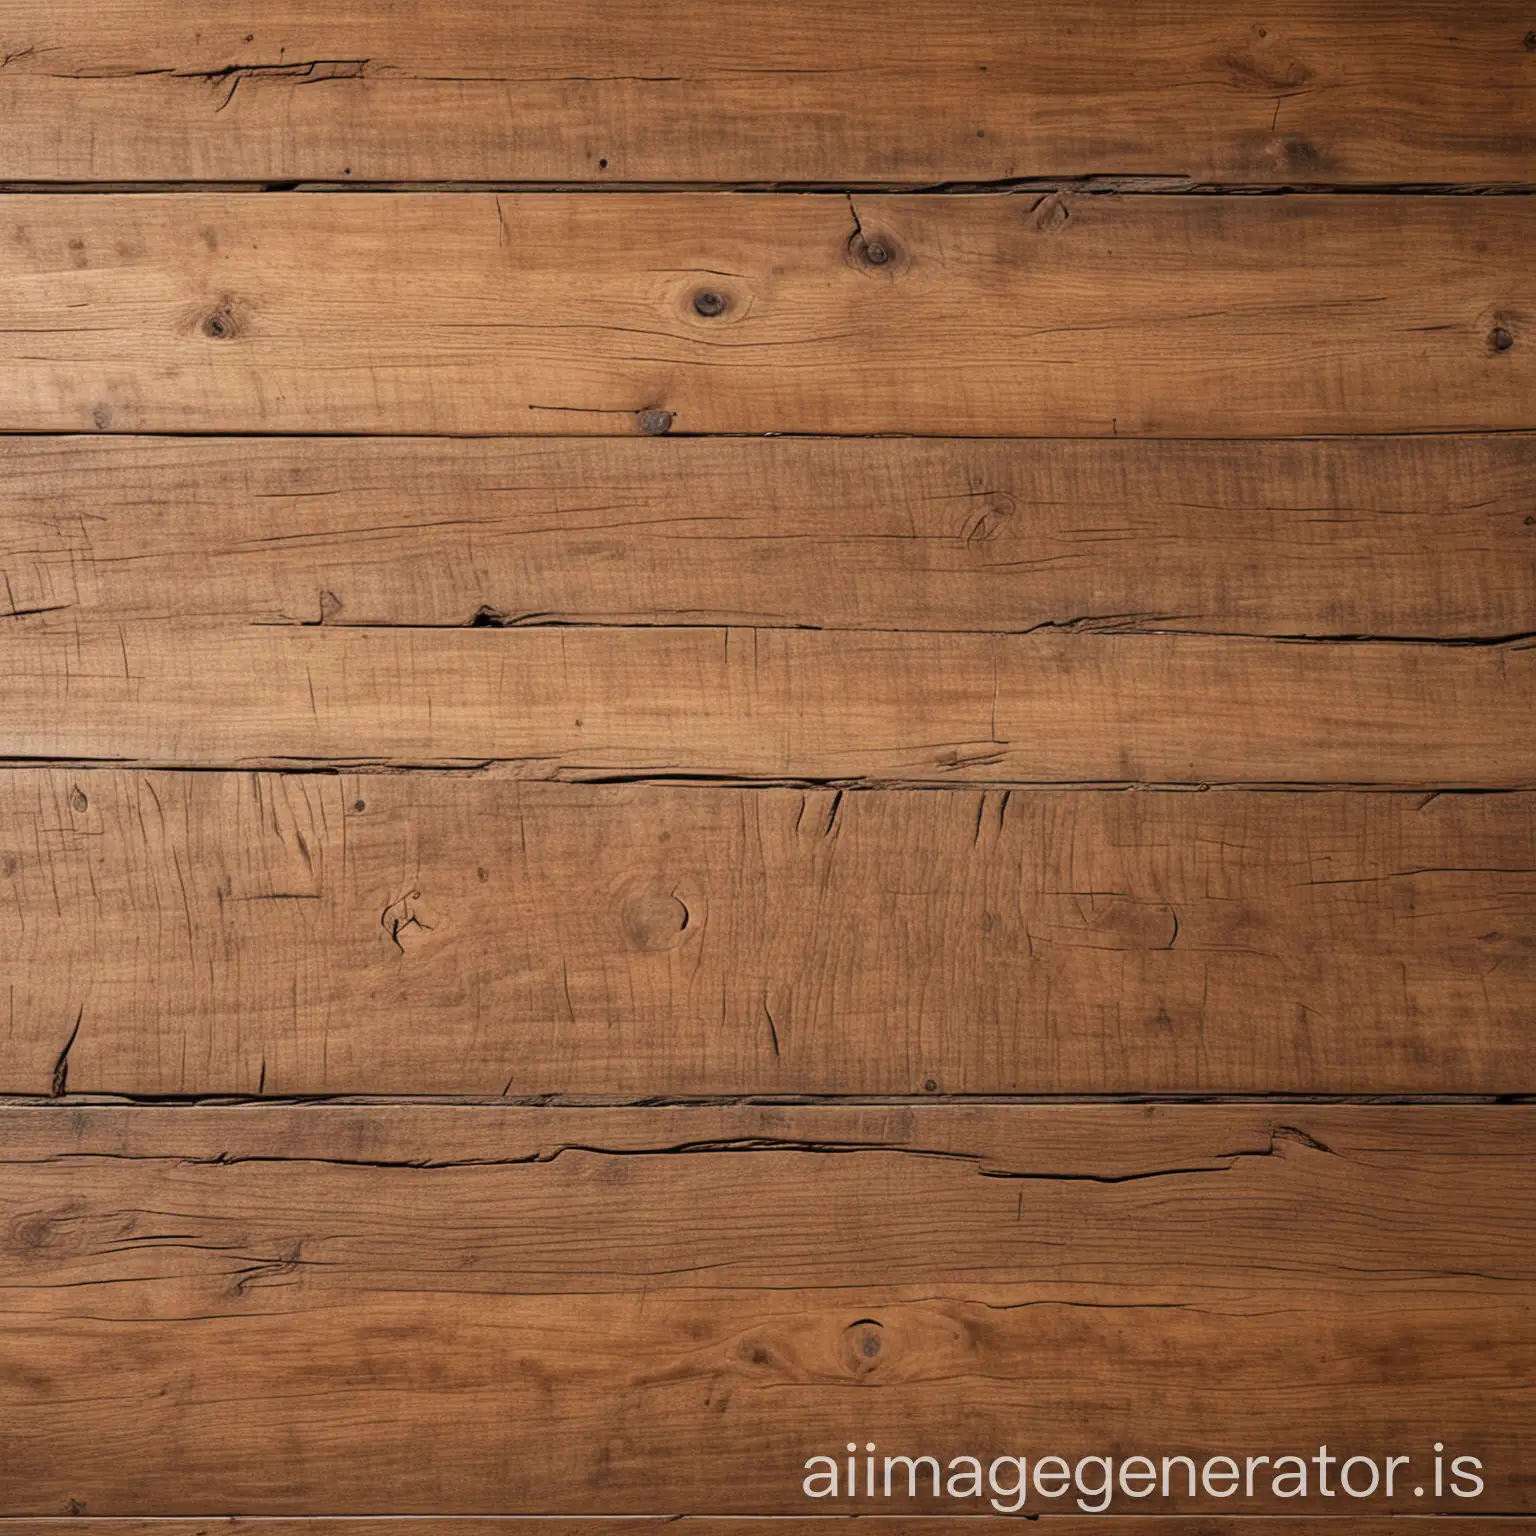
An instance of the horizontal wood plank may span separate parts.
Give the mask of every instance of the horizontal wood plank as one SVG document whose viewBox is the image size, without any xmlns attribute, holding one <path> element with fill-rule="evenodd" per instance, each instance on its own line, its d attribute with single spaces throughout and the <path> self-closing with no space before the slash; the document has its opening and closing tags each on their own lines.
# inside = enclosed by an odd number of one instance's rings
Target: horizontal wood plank
<svg viewBox="0 0 1536 1536">
<path fill-rule="evenodd" d="M 221 619 L 239 622 L 439 626 L 552 622 L 1017 631 L 1045 624 L 1266 634 L 1486 638 L 1536 632 L 1536 436 L 1516 434 L 1282 442 L 1101 440 L 677 440 L 0 438 L 0 567 L 8 609 L 69 629 L 82 620 Z"/>
<path fill-rule="evenodd" d="M 167 8 L 122 0 L 12 0 L 3 8 L 0 179 L 196 179 L 920 182 L 1130 172 L 1258 182 L 1530 181 L 1535 138 L 1527 10 L 1509 0 L 1488 0 L 1453 13 L 1431 0 L 1343 8 L 1324 0 L 1281 0 L 1258 14 L 1228 2 L 1187 10 L 1140 1 L 1070 0 L 1024 8 L 1004 0 L 943 0 L 924 6 L 699 0 L 628 13 L 597 0 L 519 5 L 514 16 L 493 0 L 468 0 L 430 12 L 369 0 L 340 9 L 312 0 L 241 9 L 200 1 Z"/>
<path fill-rule="evenodd" d="M 620 1516 L 601 1519 L 601 1536 L 655 1536 L 655 1528 L 666 1521 L 682 1526 L 672 1536 L 852 1536 L 854 1519 L 864 1536 L 1013 1536 L 1015 1517 L 966 1515 L 891 1516 L 865 1513 L 843 1516 Z M 1264 1516 L 1263 1536 L 1529 1536 L 1536 1528 L 1536 1517 L 1401 1514 L 1377 1517 L 1350 1514 Z M 5 1529 L 12 1536 L 209 1536 L 209 1523 L 188 1518 L 52 1516 L 35 1519 L 9 1516 Z M 592 1516 L 413 1516 L 414 1536 L 593 1536 Z M 218 1536 L 399 1536 L 399 1522 L 388 1517 L 226 1516 L 217 1523 Z M 1242 1536 L 1255 1530 L 1250 1517 L 1115 1514 L 1115 1530 L 1130 1536 Z M 1058 1514 L 1036 1510 L 1033 1519 L 1056 1536 L 1102 1536 L 1102 1517 Z"/>
<path fill-rule="evenodd" d="M 709 778 L 835 782 L 1362 784 L 1437 787 L 1526 787 L 1536 783 L 1536 734 L 1531 727 L 1536 641 L 1466 646 L 1044 631 L 1011 635 L 681 627 L 369 628 L 131 624 L 49 627 L 47 615 L 14 623 L 0 686 L 0 758 L 236 767 L 337 763 L 405 766 L 504 763 L 537 778 Z"/>
<path fill-rule="evenodd" d="M 0 431 L 635 433 L 645 426 L 695 433 L 912 433 L 930 435 L 1236 437 L 1529 428 L 1536 424 L 1536 280 L 1530 260 L 1536 212 L 1526 198 L 1201 198 L 471 194 L 315 196 L 191 195 L 0 198 Z"/>
<path fill-rule="evenodd" d="M 661 1512 L 807 1513 L 803 1463 L 857 1438 L 890 1455 L 1308 1455 L 1408 1455 L 1393 1498 L 1350 1500 L 1351 1508 L 1530 1513 L 1536 1110 L 1282 1106 L 1177 1108 L 507 1110 L 441 1109 L 6 1109 L 0 1117 L 0 1301 L 7 1335 L 0 1413 L 7 1452 L 0 1504 L 10 1514 Z M 1481 1462 L 1484 1492 L 1472 1505 L 1431 1485 L 1434 1444 Z M 838 1496 L 814 1508 L 987 1512 L 985 1502 L 908 1496 L 899 1469 L 892 1499 Z M 1338 1511 L 1342 1495 L 1273 1498 L 1262 1470 L 1247 1512 Z M 1186 1494 L 1176 1480 L 1161 1510 L 1230 1506 Z M 1032 1496 L 1023 1512 L 1074 1505 Z"/>
<path fill-rule="evenodd" d="M 1529 1028 L 1536 1002 L 1536 797 L 1526 794 L 1412 796 L 1373 793 L 824 791 L 545 785 L 453 775 L 254 775 L 19 769 L 0 775 L 0 900 L 21 915 L 0 968 L 6 1042 L 0 1091 L 292 1095 L 338 1093 L 536 1094 L 1317 1092 L 1526 1093 L 1536 1090 Z"/>
</svg>

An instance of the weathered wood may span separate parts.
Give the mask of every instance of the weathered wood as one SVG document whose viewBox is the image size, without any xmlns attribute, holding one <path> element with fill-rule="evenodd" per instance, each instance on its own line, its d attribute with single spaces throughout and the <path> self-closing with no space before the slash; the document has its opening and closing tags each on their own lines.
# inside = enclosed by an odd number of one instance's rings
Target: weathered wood
<svg viewBox="0 0 1536 1536">
<path fill-rule="evenodd" d="M 1536 797 L 1522 794 L 1416 796 L 1383 794 L 830 791 L 539 785 L 461 776 L 176 774 L 24 769 L 0 775 L 0 902 L 20 914 L 0 965 L 0 998 L 8 1005 L 1 1091 L 159 1094 L 354 1093 L 538 1094 L 1239 1092 L 1526 1093 L 1536 1090 L 1529 1029 L 1536 1004 Z"/>
<path fill-rule="evenodd" d="M 0 1304 L 6 1315 L 0 1418 L 7 1452 L 0 1507 L 12 1514 L 492 1512 L 987 1511 L 983 1500 L 841 1497 L 815 1505 L 801 1493 L 804 1461 L 858 1438 L 891 1455 L 1281 1455 L 1407 1455 L 1393 1498 L 1348 1500 L 1349 1508 L 1529 1513 L 1536 1194 L 1536 1110 L 1282 1106 L 1177 1108 L 508 1110 L 504 1109 L 7 1109 L 0 1117 Z M 1177 1482 L 1155 1508 L 1338 1512 L 1334 1498 L 1274 1499 L 1260 1472 L 1254 1499 L 1189 1499 Z M 1434 1443 L 1482 1462 L 1482 1497 L 1433 1496 Z M 1024 1512 L 1074 1505 L 1031 1496 Z"/>
<path fill-rule="evenodd" d="M 1375 784 L 1433 787 L 1526 787 L 1536 783 L 1536 739 L 1531 718 L 1536 642 L 1465 646 L 1043 631 L 1024 635 L 681 628 L 539 627 L 493 630 L 129 624 L 52 628 L 18 620 L 7 639 L 8 672 L 0 677 L 0 757 L 207 767 L 318 764 L 453 765 L 502 762 L 540 778 L 687 777 L 842 782 Z"/>
<path fill-rule="evenodd" d="M 1536 211 L 1526 198 L 1198 198 L 640 195 L 189 195 L 0 198 L 0 430 L 628 433 L 670 421 L 678 432 L 1240 437 L 1529 428 L 1536 424 L 1536 355 L 1527 318 L 1536 311 Z M 709 317 L 694 308 L 705 293 L 725 306 Z"/>
<path fill-rule="evenodd" d="M 928 1515 L 909 1517 L 861 1514 L 846 1516 L 645 1516 L 608 1517 L 601 1521 L 602 1536 L 655 1536 L 655 1528 L 666 1521 L 682 1523 L 686 1536 L 850 1536 L 856 1518 L 861 1536 L 1014 1536 L 1013 1517 Z M 1267 1516 L 1261 1529 L 1265 1536 L 1528 1536 L 1536 1527 L 1536 1520 L 1510 1516 L 1398 1515 L 1374 1518 L 1352 1513 L 1340 1515 Z M 209 1522 L 162 1517 L 97 1519 L 54 1515 L 41 1520 L 10 1516 L 6 1529 L 13 1536 L 208 1536 Z M 410 1530 L 418 1536 L 592 1536 L 592 1517 L 526 1516 L 439 1516 L 415 1516 Z M 399 1536 L 399 1523 L 388 1518 L 229 1516 L 218 1521 L 219 1536 Z M 1241 1536 L 1254 1530 L 1248 1517 L 1117 1515 L 1114 1529 L 1129 1536 Z M 1054 1536 L 1103 1536 L 1103 1520 L 1098 1516 L 1054 1514 L 1037 1510 L 1033 1518 Z"/>
<path fill-rule="evenodd" d="M 1536 436 L 1510 435 L 1276 442 L 949 440 L 643 440 L 0 438 L 0 570 L 7 607 L 69 629 L 81 620 L 194 619 L 347 625 L 573 622 L 1017 631 L 1044 624 L 1292 635 L 1495 637 L 1536 631 Z"/>
<path fill-rule="evenodd" d="M 1 14 L 0 179 L 390 179 L 920 182 L 1120 171 L 1258 182 L 1530 181 L 1535 142 L 1526 8 L 1500 0 L 1452 11 L 1432 0 L 1344 8 L 1325 0 L 1280 0 L 1261 15 L 1230 3 L 1194 8 L 1087 0 L 1021 6 L 1005 0 L 936 0 L 926 5 L 690 0 L 649 11 L 584 0 L 505 6 L 478 0 L 428 11 L 371 0 L 341 8 L 311 0 L 241 9 L 207 2 L 156 7 L 137 0 L 9 0 Z"/>
</svg>

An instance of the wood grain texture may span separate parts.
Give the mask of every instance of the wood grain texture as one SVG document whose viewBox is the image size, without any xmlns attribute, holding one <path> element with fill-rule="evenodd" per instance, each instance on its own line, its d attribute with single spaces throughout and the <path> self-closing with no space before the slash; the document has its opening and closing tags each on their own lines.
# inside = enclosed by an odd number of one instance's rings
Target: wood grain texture
<svg viewBox="0 0 1536 1536">
<path fill-rule="evenodd" d="M 1280 1092 L 1528 1093 L 1536 1089 L 1530 1027 L 1536 1004 L 1536 797 L 1525 795 L 864 791 L 564 786 L 432 774 L 335 776 L 11 770 L 0 781 L 0 904 L 16 915 L 0 969 L 5 1091 L 296 1095 L 334 1093 L 545 1094 Z"/>
<path fill-rule="evenodd" d="M 0 678 L 0 757 L 203 767 L 504 764 L 534 778 L 700 778 L 828 782 L 1364 784 L 1436 787 L 1527 787 L 1536 783 L 1536 737 L 1531 716 L 1536 641 L 1466 646 L 1044 631 L 1015 635 L 709 628 L 536 627 L 493 630 L 131 624 L 53 627 L 19 620 L 7 640 L 8 672 Z"/>
<path fill-rule="evenodd" d="M 1021 6 L 1002 0 L 941 0 L 920 8 L 857 0 L 833 8 L 801 0 L 766 7 L 743 0 L 686 0 L 659 10 L 543 0 L 508 11 L 491 0 L 468 0 L 427 13 L 374 0 L 340 9 L 312 0 L 240 8 L 204 1 L 165 8 L 124 0 L 8 0 L 1 13 L 0 117 L 6 122 L 0 179 L 203 179 L 922 182 L 1133 171 L 1254 182 L 1529 181 L 1536 148 L 1528 10 L 1507 0 L 1454 9 L 1432 0 L 1341 7 L 1323 0 L 1283 0 L 1258 14 L 1227 2 L 1194 9 L 1088 0 Z"/>
<path fill-rule="evenodd" d="M 655 1527 L 667 1521 L 682 1527 L 672 1536 L 849 1536 L 856 1529 L 868 1536 L 1011 1536 L 1017 1529 L 1014 1517 L 925 1515 L 908 1517 L 862 1514 L 845 1516 L 624 1516 L 603 1518 L 544 1516 L 416 1516 L 410 1529 L 420 1536 L 591 1536 L 595 1526 L 605 1536 L 655 1536 Z M 1396 1515 L 1374 1518 L 1357 1514 L 1266 1516 L 1261 1528 L 1243 1516 L 1142 1516 L 1115 1514 L 1114 1529 L 1129 1536 L 1238 1536 L 1260 1530 L 1267 1536 L 1529 1536 L 1536 1528 L 1536 1518 L 1515 1516 Z M 388 1518 L 229 1516 L 210 1521 L 170 1517 L 106 1518 L 55 1516 L 32 1519 L 10 1516 L 5 1529 L 14 1536 L 399 1536 L 399 1523 Z M 1102 1536 L 1102 1518 L 1035 1511 L 1036 1530 L 1049 1530 L 1055 1536 Z"/>
<path fill-rule="evenodd" d="M 1479 1456 L 1487 1477 L 1480 1512 L 1530 1513 L 1535 1110 L 1286 1106 L 1213 1108 L 517 1110 L 422 1109 L 6 1109 L 0 1269 L 8 1355 L 0 1393 L 7 1457 L 0 1507 L 13 1514 L 626 1512 L 804 1512 L 803 1461 L 858 1436 L 889 1454 L 1315 1454 L 1405 1454 L 1423 1479 L 1436 1441 Z M 1338 1497 L 1275 1501 L 1259 1482 L 1250 1512 L 1336 1511 Z M 1359 1511 L 1468 1507 L 1406 1488 Z M 885 1502 L 847 1498 L 819 1506 L 849 1511 Z M 87 1371 L 109 1390 L 81 1391 Z"/>
<path fill-rule="evenodd" d="M 1045 624 L 1266 634 L 1486 638 L 1536 632 L 1536 436 L 1516 434 L 1281 442 L 878 440 L 704 440 L 0 438 L 0 575 L 6 607 L 66 630 L 83 621 L 220 619 L 234 622 L 427 625 L 540 622 L 1017 631 Z"/>
<path fill-rule="evenodd" d="M 1525 198 L 926 197 L 722 195 L 187 195 L 0 198 L 0 430 L 35 431 L 634 433 L 643 411 L 668 412 L 678 432 L 1230 437 L 1529 428 L 1536 424 L 1536 281 L 1530 261 L 1536 210 Z M 708 319 L 693 304 L 706 292 L 726 306 Z"/>
</svg>

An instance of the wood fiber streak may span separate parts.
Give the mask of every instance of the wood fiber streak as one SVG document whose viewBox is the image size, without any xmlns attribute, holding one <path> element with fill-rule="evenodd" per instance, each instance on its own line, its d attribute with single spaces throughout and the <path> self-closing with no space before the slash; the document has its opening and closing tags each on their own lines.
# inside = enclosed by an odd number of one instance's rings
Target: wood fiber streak
<svg viewBox="0 0 1536 1536">
<path fill-rule="evenodd" d="M 1530 1513 L 1532 1325 L 1533 1109 L 1249 1107 L 1242 1108 L 509 1110 L 9 1109 L 4 1113 L 0 1293 L 8 1350 L 0 1397 L 7 1463 L 0 1504 L 10 1514 L 494 1512 L 805 1512 L 802 1462 L 857 1435 L 894 1454 L 1280 1453 L 1407 1454 L 1423 1480 L 1435 1440 L 1480 1455 L 1488 1480 L 1484 1512 Z M 1459 1513 L 1458 1501 L 1408 1487 L 1396 1506 Z M 1260 1485 L 1250 1511 L 1292 1513 Z M 1314 1485 L 1302 1508 L 1333 1513 Z"/>
<path fill-rule="evenodd" d="M 1273 634 L 1488 638 L 1536 631 L 1536 437 L 1512 435 L 1281 442 L 876 440 L 639 440 L 0 438 L 0 570 L 6 607 L 67 631 L 82 621 L 188 620 L 345 625 L 516 623 L 699 624 L 1016 631 L 1044 624 Z"/>
<path fill-rule="evenodd" d="M 533 778 L 678 777 L 847 782 L 1138 782 L 1528 787 L 1536 782 L 1536 740 L 1530 709 L 1536 642 L 1465 646 L 1043 631 L 1025 635 L 680 628 L 541 627 L 497 630 L 99 624 L 74 629 L 21 620 L 8 637 L 9 672 L 0 679 L 0 757 L 213 768 L 342 763 L 408 766 L 506 762 Z"/>
<path fill-rule="evenodd" d="M 1536 424 L 1536 270 L 1530 261 L 1536 210 L 1525 198 L 658 195 L 185 195 L 0 198 L 0 431 L 627 434 L 647 421 L 689 433 L 898 433 L 927 435 L 1233 437 L 1527 429 Z M 726 306 L 708 319 L 694 308 L 703 293 Z"/>
<path fill-rule="evenodd" d="M 941 0 L 918 7 L 857 0 L 831 7 L 808 0 L 688 0 L 661 8 L 546 0 L 508 11 L 492 0 L 423 9 L 372 0 L 341 7 L 310 0 L 237 8 L 207 0 L 164 8 L 131 0 L 8 0 L 2 13 L 0 178 L 67 181 L 189 179 L 926 182 L 1120 171 L 1257 182 L 1529 181 L 1536 144 L 1528 8 L 1503 0 L 1452 9 L 1433 0 L 1342 6 L 1323 0 L 1281 0 L 1259 13 L 1227 2 L 1197 7 L 1077 0 L 1021 7 L 1006 0 Z"/>
<path fill-rule="evenodd" d="M 624 1097 L 750 1093 L 1530 1093 L 1536 982 L 1536 818 L 1531 795 L 849 791 L 542 785 L 478 777 L 191 774 L 13 769 L 0 780 L 0 907 L 15 914 L 1 976 L 7 1093 L 601 1095 Z"/>
</svg>

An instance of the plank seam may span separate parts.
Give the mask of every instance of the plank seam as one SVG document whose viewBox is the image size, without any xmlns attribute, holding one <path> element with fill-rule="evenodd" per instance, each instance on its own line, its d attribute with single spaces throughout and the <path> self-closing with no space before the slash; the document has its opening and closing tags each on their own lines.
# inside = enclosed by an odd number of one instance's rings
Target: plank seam
<svg viewBox="0 0 1536 1536">
<path fill-rule="evenodd" d="M 156 1108 L 300 1108 L 304 1107 L 593 1110 L 761 1108 L 952 1108 L 1183 1107 L 1263 1106 L 1275 1108 L 1358 1107 L 1476 1107 L 1489 1109 L 1536 1106 L 1536 1093 L 1309 1094 L 1280 1090 L 1270 1093 L 1061 1093 L 1057 1094 L 941 1093 L 909 1095 L 836 1094 L 613 1097 L 551 1093 L 528 1096 L 423 1095 L 419 1094 L 205 1095 L 80 1093 L 60 1096 L 0 1093 L 0 1114 L 9 1109 Z"/>
<path fill-rule="evenodd" d="M 912 182 L 902 181 L 658 181 L 568 182 L 541 180 L 296 181 L 259 179 L 201 180 L 2 181 L 2 195 L 160 195 L 228 193 L 324 195 L 329 193 L 392 195 L 419 193 L 483 194 L 499 192 L 574 195 L 656 194 L 845 195 L 958 196 L 1068 193 L 1078 196 L 1313 197 L 1528 197 L 1536 194 L 1536 182 L 1299 182 L 1293 183 L 1201 182 L 1173 174 L 1140 176 L 1107 174 L 1093 177 L 1030 177 L 975 181 Z"/>
</svg>

